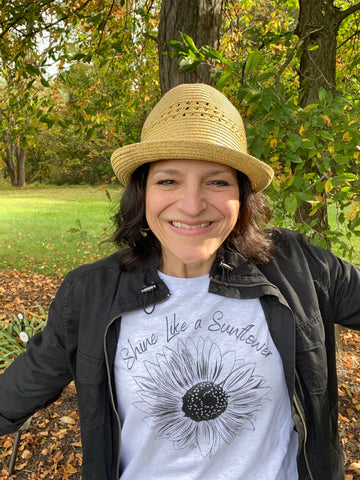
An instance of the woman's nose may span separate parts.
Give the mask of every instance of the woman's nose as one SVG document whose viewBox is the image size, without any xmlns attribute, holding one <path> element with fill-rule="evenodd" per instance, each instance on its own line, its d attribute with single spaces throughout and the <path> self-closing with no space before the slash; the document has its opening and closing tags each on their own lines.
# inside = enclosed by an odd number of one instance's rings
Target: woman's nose
<svg viewBox="0 0 360 480">
<path fill-rule="evenodd" d="M 178 204 L 183 213 L 189 216 L 197 216 L 206 209 L 207 203 L 205 196 L 201 190 L 201 189 L 190 185 L 188 188 L 182 189 L 181 196 Z"/>
</svg>

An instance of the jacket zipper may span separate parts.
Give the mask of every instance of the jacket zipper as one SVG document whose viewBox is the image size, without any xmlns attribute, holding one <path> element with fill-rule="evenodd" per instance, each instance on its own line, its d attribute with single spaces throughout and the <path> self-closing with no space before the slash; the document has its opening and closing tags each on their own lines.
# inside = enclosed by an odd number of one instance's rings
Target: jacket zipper
<svg viewBox="0 0 360 480">
<path fill-rule="evenodd" d="M 129 312 L 122 312 L 122 313 L 114 317 L 108 324 L 105 330 L 104 335 L 104 351 L 106 368 L 108 380 L 108 384 L 110 393 L 111 403 L 117 422 L 118 429 L 119 435 L 119 442 L 116 461 L 116 472 L 120 473 L 120 459 L 121 437 L 121 424 L 120 419 L 118 413 L 117 406 L 114 399 L 113 390 L 111 383 L 111 373 L 110 368 L 107 348 L 106 343 L 106 339 L 109 329 L 113 323 L 124 315 Z M 160 301 L 156 302 L 156 304 L 161 303 L 167 300 L 170 295 L 168 294 L 165 298 Z"/>
<path fill-rule="evenodd" d="M 111 384 L 111 375 L 109 362 L 107 349 L 106 344 L 106 339 L 109 328 L 116 320 L 120 318 L 124 314 L 122 314 L 113 318 L 109 323 L 106 328 L 104 335 L 104 350 L 106 367 L 108 380 L 108 384 L 110 393 L 111 404 L 116 417 L 119 435 L 119 442 L 116 460 L 116 470 L 119 476 L 120 466 L 120 457 L 121 435 L 121 424 L 114 398 L 112 385 Z"/>
<path fill-rule="evenodd" d="M 307 448 L 306 444 L 307 440 L 307 434 L 308 436 L 305 420 L 300 409 L 299 404 L 297 400 L 296 395 L 294 395 L 294 401 L 295 407 L 298 413 L 302 423 L 304 430 L 304 435 L 303 446 L 304 456 L 310 480 L 314 480 L 311 470 L 307 453 Z"/>
<path fill-rule="evenodd" d="M 294 396 L 294 403 L 304 428 L 304 439 L 303 444 L 304 456 L 306 465 L 310 479 L 310 480 L 314 480 L 311 470 L 306 448 L 307 436 L 308 435 L 305 420 L 299 407 L 299 404 L 295 395 Z M 230 283 L 231 286 L 244 288 L 249 287 L 270 286 L 279 292 L 281 291 L 278 288 L 278 287 L 270 282 L 267 283 L 263 282 L 259 282 L 257 283 L 253 283 L 250 285 L 246 284 L 242 284 Z M 222 282 L 218 281 L 212 277 L 209 278 L 215 283 L 222 284 Z"/>
</svg>

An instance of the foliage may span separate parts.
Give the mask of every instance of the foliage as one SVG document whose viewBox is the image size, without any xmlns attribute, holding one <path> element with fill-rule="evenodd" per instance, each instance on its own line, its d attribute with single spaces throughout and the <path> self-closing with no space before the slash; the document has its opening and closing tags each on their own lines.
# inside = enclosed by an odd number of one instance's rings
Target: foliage
<svg viewBox="0 0 360 480">
<path fill-rule="evenodd" d="M 282 75 L 288 60 L 278 65 L 272 64 L 270 69 L 266 65 L 268 58 L 257 50 L 249 53 L 245 62 L 238 62 L 230 59 L 223 53 L 205 46 L 197 48 L 188 36 L 182 34 L 182 42 L 171 42 L 178 56 L 182 57 L 181 68 L 185 71 L 202 62 L 208 62 L 214 65 L 213 73 L 217 88 L 224 90 L 236 103 L 245 119 L 249 150 L 254 155 L 269 163 L 275 169 L 275 178 L 268 192 L 273 201 L 276 224 L 280 226 L 293 226 L 307 235 L 312 242 L 326 247 L 329 240 L 341 247 L 344 253 L 352 257 L 354 249 L 350 242 L 352 235 L 360 236 L 359 128 L 359 96 L 348 97 L 339 91 L 335 95 L 320 89 L 318 103 L 309 105 L 305 108 L 300 107 L 286 81 L 282 82 Z M 294 214 L 303 201 L 311 206 L 311 218 L 325 201 L 337 208 L 336 225 L 329 231 L 320 231 L 315 221 L 294 223 Z"/>
<path fill-rule="evenodd" d="M 15 9 L 0 8 L 0 75 L 3 79 L 0 100 L 4 101 L 0 108 L 0 140 L 3 144 L 2 154 L 5 159 L 8 145 L 20 145 L 26 151 L 29 163 L 27 170 L 29 180 L 63 183 L 95 183 L 102 180 L 108 181 L 112 176 L 109 164 L 110 155 L 125 139 L 127 143 L 137 140 L 143 117 L 142 110 L 144 105 L 160 92 L 156 78 L 157 67 L 156 46 L 153 34 L 157 21 L 150 2 L 82 0 L 78 2 L 18 2 Z"/>
<path fill-rule="evenodd" d="M 94 0 L 82 0 L 75 3 L 39 1 L 28 5 L 20 1 L 12 12 L 4 7 L 0 14 L 0 49 L 4 90 L 0 97 L 2 111 L 9 113 L 7 121 L 0 122 L 0 130 L 11 132 L 11 143 L 19 143 L 27 150 L 28 180 L 62 184 L 108 182 L 114 178 L 108 161 L 112 151 L 124 144 L 138 141 L 143 120 L 159 96 L 156 38 L 159 18 L 159 2 L 117 2 Z M 216 51 L 206 46 L 197 47 L 189 36 L 182 34 L 182 42 L 171 42 L 176 55 L 182 57 L 181 68 L 184 72 L 203 62 L 211 64 L 217 87 L 233 99 L 244 117 L 248 136 L 249 150 L 272 165 L 276 173 L 273 185 L 268 191 L 275 205 L 275 221 L 280 225 L 294 226 L 293 212 L 304 202 L 309 205 L 314 220 L 294 225 L 310 236 L 318 230 L 314 216 L 321 205 L 330 204 L 337 208 L 336 223 L 330 232 L 320 232 L 311 240 L 325 246 L 325 237 L 348 248 L 349 237 L 359 234 L 358 130 L 359 126 L 358 68 L 360 58 L 356 30 L 359 13 L 355 11 L 342 22 L 339 29 L 337 58 L 338 88 L 334 95 L 319 91 L 319 101 L 305 108 L 298 106 L 299 88 L 298 74 L 302 43 L 295 33 L 300 13 L 298 0 L 267 2 L 263 0 L 234 0 L 225 4 L 223 19 L 221 51 Z M 57 62 L 56 76 L 49 78 L 49 62 Z M 345 11 L 351 2 L 343 1 L 339 7 Z"/>
<path fill-rule="evenodd" d="M 6 324 L 6 328 L 0 328 L 0 369 L 3 369 L 25 350 L 26 344 L 31 337 L 44 328 L 47 320 L 47 316 L 42 308 L 40 308 L 40 313 L 38 314 L 24 310 L 23 313 L 13 314 L 7 312 L 7 320 L 3 320 L 3 324 Z"/>
</svg>

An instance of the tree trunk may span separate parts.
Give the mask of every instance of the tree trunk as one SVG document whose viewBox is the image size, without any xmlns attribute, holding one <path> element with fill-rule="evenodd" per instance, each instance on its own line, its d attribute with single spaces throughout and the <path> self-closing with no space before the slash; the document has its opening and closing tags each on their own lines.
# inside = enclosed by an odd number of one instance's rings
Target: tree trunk
<svg viewBox="0 0 360 480">
<path fill-rule="evenodd" d="M 301 55 L 299 76 L 300 80 L 299 104 L 304 107 L 311 103 L 317 103 L 319 99 L 319 89 L 323 88 L 328 91 L 336 91 L 336 54 L 338 30 L 342 21 L 349 16 L 360 10 L 360 3 L 355 4 L 344 10 L 334 6 L 334 0 L 299 0 L 300 12 L 296 33 L 303 42 Z M 296 220 L 310 224 L 312 220 L 317 219 L 317 231 L 322 232 L 329 228 L 327 210 L 326 194 L 324 192 L 322 206 L 313 217 L 309 215 L 310 209 L 308 204 L 303 204 L 296 213 Z M 309 158 L 305 164 L 309 172 L 314 171 L 315 167 Z"/>
<path fill-rule="evenodd" d="M 336 57 L 337 35 L 340 22 L 339 9 L 335 7 L 332 0 L 300 0 L 300 12 L 298 25 L 296 31 L 299 38 L 303 41 L 299 75 L 300 80 L 299 103 L 302 107 L 319 101 L 319 89 L 323 88 L 328 91 L 335 91 L 336 85 Z M 309 224 L 315 219 L 317 220 L 316 230 L 321 233 L 329 228 L 326 199 L 324 194 L 321 208 L 313 216 L 309 215 L 311 208 L 307 203 L 302 204 L 296 213 L 296 221 Z M 310 159 L 305 159 L 306 171 L 313 171 L 315 167 Z"/>
<path fill-rule="evenodd" d="M 16 147 L 17 167 L 17 187 L 24 187 L 25 185 L 25 167 L 26 153 L 18 144 Z"/>
<path fill-rule="evenodd" d="M 171 51 L 170 40 L 181 40 L 179 32 L 189 35 L 197 46 L 208 45 L 214 48 L 218 48 L 219 44 L 220 29 L 223 0 L 162 0 L 161 5 L 158 39 L 160 82 L 161 90 L 163 94 L 170 89 L 179 84 L 186 83 L 194 83 L 199 82 L 211 84 L 211 69 L 209 65 L 200 65 L 192 71 L 182 74 L 179 73 L 179 67 L 180 59 L 168 56 L 165 52 Z"/>
<path fill-rule="evenodd" d="M 4 159 L 10 178 L 12 185 L 18 187 L 25 187 L 25 167 L 26 153 L 19 145 L 15 145 L 11 143 L 6 143 L 6 154 Z"/>
<path fill-rule="evenodd" d="M 17 184 L 17 171 L 15 159 L 14 145 L 8 144 L 7 143 L 5 148 L 6 154 L 4 160 L 10 177 L 11 183 L 14 186 L 18 185 Z"/>
<path fill-rule="evenodd" d="M 334 6 L 332 0 L 300 0 L 300 11 L 299 20 L 296 32 L 299 38 L 303 40 L 303 44 L 300 65 L 300 92 L 299 101 L 300 105 L 304 107 L 308 104 L 318 102 L 318 92 L 321 87 L 328 91 L 330 90 L 334 91 L 336 86 L 336 52 L 338 28 L 340 24 L 339 9 Z"/>
</svg>

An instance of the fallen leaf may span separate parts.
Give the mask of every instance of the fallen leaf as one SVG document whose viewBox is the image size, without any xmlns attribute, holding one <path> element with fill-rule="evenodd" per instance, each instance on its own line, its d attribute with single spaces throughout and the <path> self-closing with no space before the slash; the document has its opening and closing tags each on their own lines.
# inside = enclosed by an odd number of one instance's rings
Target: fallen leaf
<svg viewBox="0 0 360 480">
<path fill-rule="evenodd" d="M 68 416 L 64 416 L 60 418 L 60 420 L 61 422 L 66 424 L 73 425 L 76 423 L 74 419 L 72 417 Z"/>
<path fill-rule="evenodd" d="M 33 455 L 33 453 L 32 452 L 28 450 L 24 450 L 22 454 L 21 453 L 21 458 L 24 459 L 28 459 L 32 457 Z"/>
<path fill-rule="evenodd" d="M 348 469 L 353 471 L 358 474 L 360 474 L 360 462 L 353 462 L 349 467 Z"/>
</svg>

